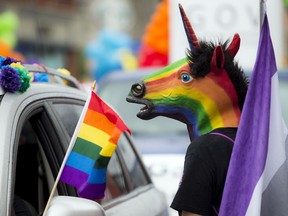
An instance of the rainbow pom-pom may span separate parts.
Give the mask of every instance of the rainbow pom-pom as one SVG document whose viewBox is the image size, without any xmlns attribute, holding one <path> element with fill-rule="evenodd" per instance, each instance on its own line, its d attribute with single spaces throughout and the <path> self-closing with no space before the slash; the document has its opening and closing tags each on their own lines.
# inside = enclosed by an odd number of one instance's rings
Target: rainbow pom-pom
<svg viewBox="0 0 288 216">
<path fill-rule="evenodd" d="M 30 82 L 31 78 L 27 69 L 21 65 L 21 62 L 10 57 L 4 58 L 0 56 L 0 85 L 3 89 L 4 91 L 9 92 L 20 92 L 22 93 L 26 91 L 30 86 Z"/>
</svg>

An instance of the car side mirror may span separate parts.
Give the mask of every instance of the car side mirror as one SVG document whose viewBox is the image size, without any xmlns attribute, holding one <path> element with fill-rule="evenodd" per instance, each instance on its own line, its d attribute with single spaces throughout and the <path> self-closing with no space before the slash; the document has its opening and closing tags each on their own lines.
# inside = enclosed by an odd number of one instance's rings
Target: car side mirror
<svg viewBox="0 0 288 216">
<path fill-rule="evenodd" d="M 75 197 L 63 196 L 57 196 L 52 199 L 49 209 L 48 207 L 48 210 L 46 216 L 80 216 L 78 215 L 85 216 L 105 216 L 105 214 L 104 210 L 101 205 L 96 202 L 87 199 Z"/>
</svg>

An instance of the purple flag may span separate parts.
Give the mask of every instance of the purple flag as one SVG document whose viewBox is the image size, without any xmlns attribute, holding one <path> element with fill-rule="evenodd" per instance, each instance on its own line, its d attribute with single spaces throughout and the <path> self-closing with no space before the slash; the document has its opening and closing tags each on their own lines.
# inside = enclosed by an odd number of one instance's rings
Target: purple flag
<svg viewBox="0 0 288 216">
<path fill-rule="evenodd" d="M 287 129 L 283 120 L 280 106 L 278 88 L 278 76 L 273 47 L 270 35 L 269 25 L 267 15 L 265 16 L 261 31 L 256 61 L 253 71 L 244 106 L 230 162 L 223 194 L 219 215 L 222 216 L 249 216 L 288 215 L 288 170 L 286 154 L 287 134 Z"/>
</svg>

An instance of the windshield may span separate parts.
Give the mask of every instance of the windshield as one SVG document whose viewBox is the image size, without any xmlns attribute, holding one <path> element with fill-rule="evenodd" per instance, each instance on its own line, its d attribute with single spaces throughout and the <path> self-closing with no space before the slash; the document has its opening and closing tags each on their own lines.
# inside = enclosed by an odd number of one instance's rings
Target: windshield
<svg viewBox="0 0 288 216">
<path fill-rule="evenodd" d="M 116 110 L 124 120 L 135 136 L 140 135 L 162 135 L 164 134 L 169 135 L 182 134 L 187 133 L 186 125 L 178 121 L 164 117 L 157 117 L 148 121 L 143 120 L 139 119 L 136 115 L 139 111 L 144 105 L 132 104 L 127 102 L 126 98 L 130 90 L 132 84 L 137 81 L 131 80 L 115 80 L 115 82 L 106 83 L 100 88 L 98 92 L 99 96 Z"/>
</svg>

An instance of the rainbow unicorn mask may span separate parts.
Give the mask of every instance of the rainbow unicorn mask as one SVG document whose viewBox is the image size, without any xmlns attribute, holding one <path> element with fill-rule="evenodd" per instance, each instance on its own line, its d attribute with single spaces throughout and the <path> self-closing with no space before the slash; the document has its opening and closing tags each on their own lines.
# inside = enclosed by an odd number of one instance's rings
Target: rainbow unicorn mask
<svg viewBox="0 0 288 216">
<path fill-rule="evenodd" d="M 198 41 L 190 23 L 181 5 L 179 6 L 190 49 L 187 53 L 187 57 L 168 66 L 146 77 L 141 81 L 132 85 L 131 90 L 127 98 L 128 102 L 143 104 L 145 105 L 137 115 L 140 118 L 146 120 L 159 116 L 166 116 L 180 121 L 187 124 L 190 138 L 196 137 L 209 132 L 215 128 L 224 127 L 237 127 L 239 123 L 241 112 L 247 89 L 248 82 L 243 72 L 234 61 L 234 58 L 237 53 L 240 46 L 240 38 L 238 34 L 234 35 L 232 41 L 228 46 L 228 42 L 216 44 L 209 42 Z"/>
</svg>

